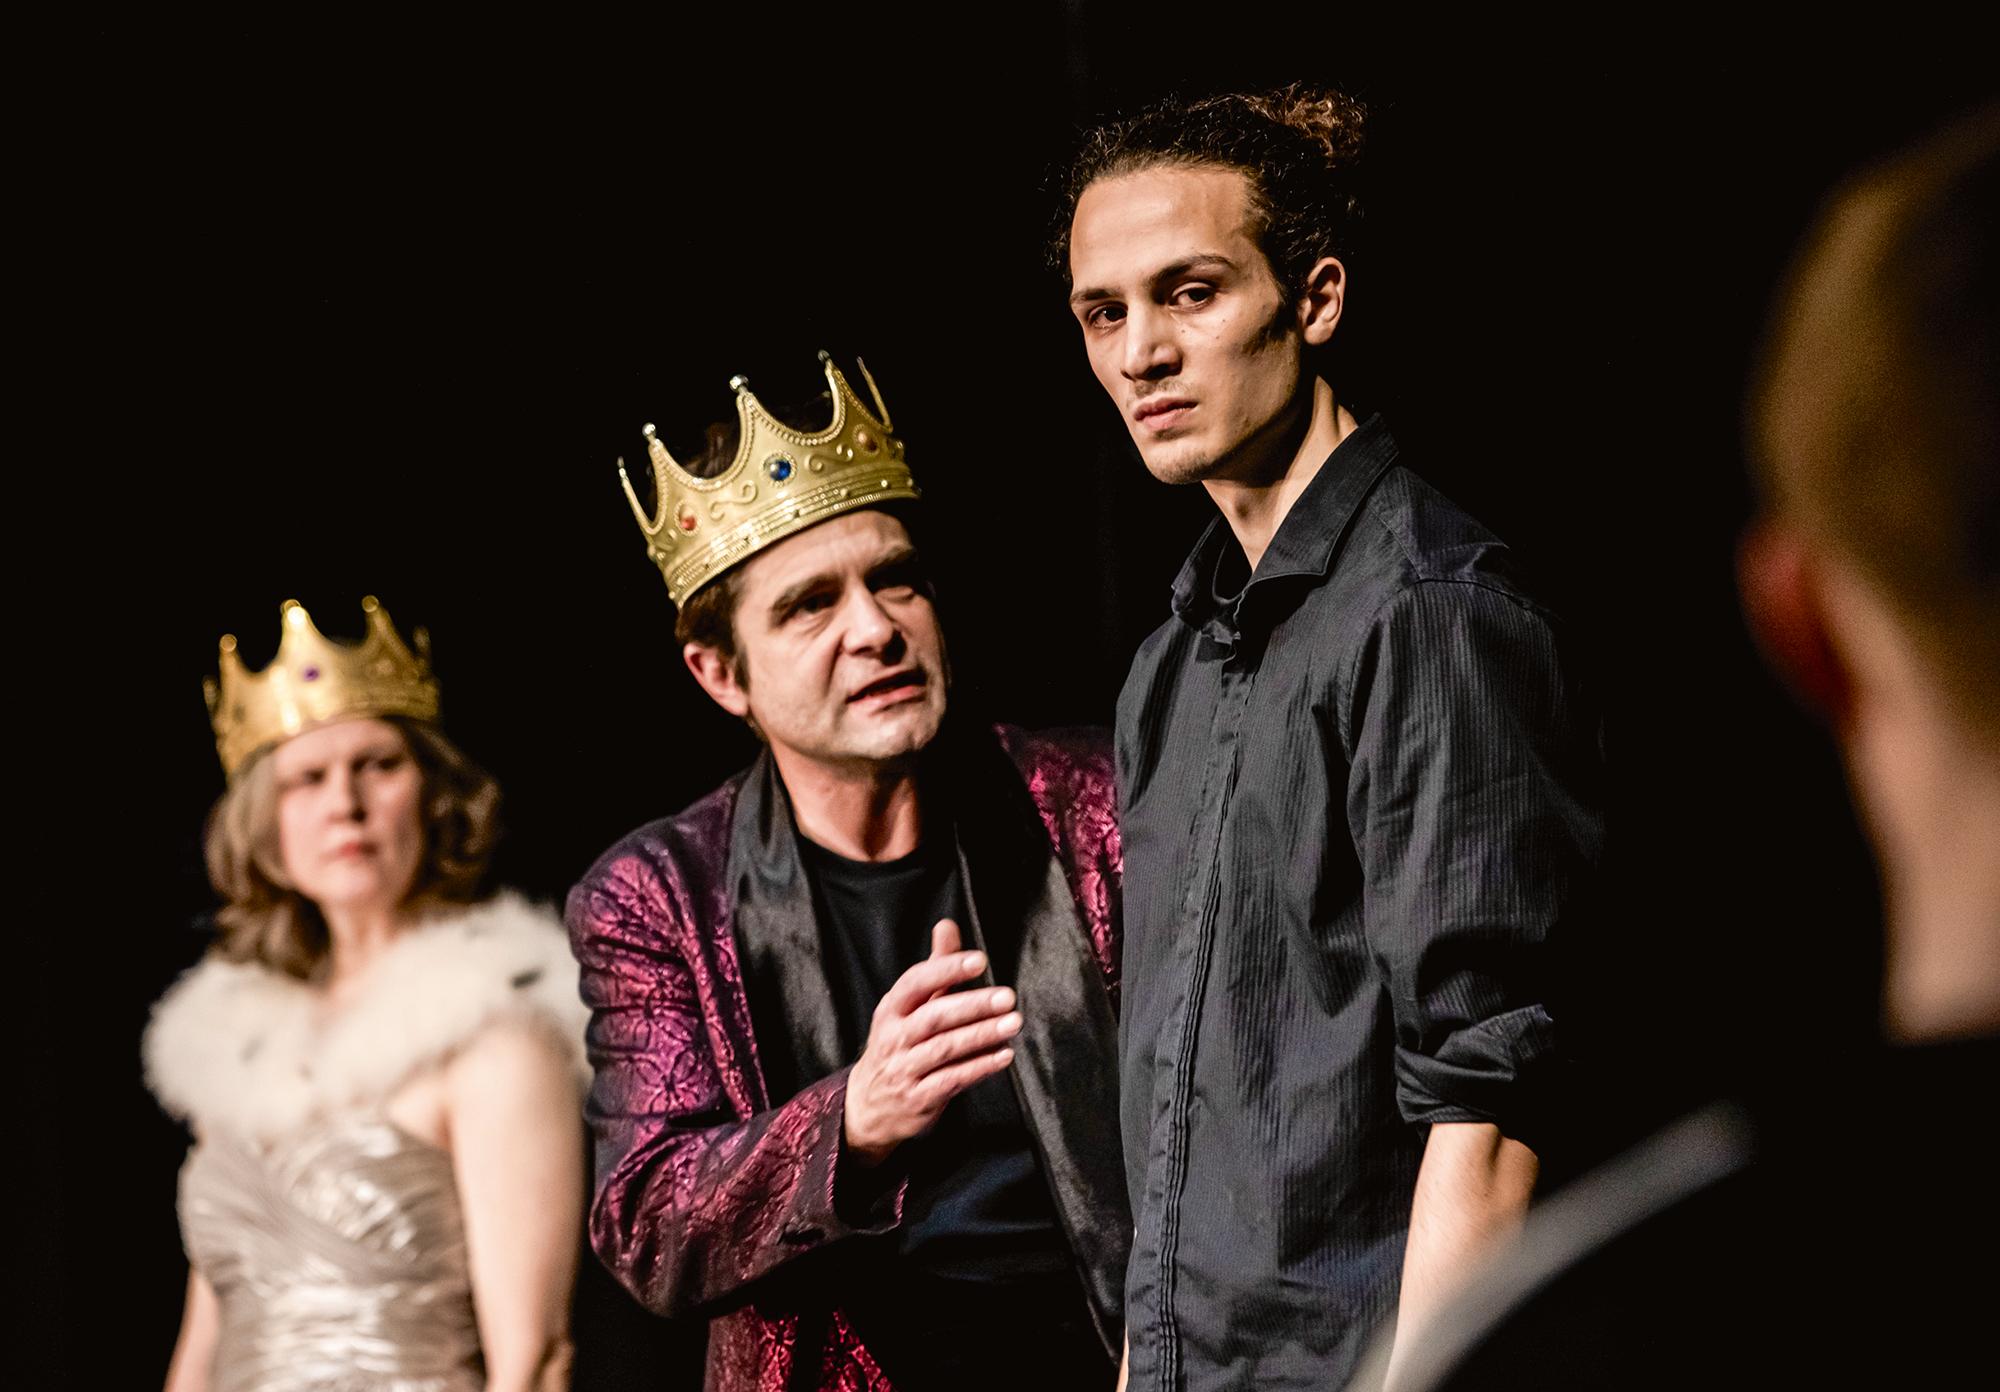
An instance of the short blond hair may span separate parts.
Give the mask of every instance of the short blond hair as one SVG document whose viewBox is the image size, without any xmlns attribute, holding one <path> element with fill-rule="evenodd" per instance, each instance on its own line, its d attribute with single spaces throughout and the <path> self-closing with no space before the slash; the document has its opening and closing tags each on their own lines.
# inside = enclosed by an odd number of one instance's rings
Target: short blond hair
<svg viewBox="0 0 2000 1392">
<path fill-rule="evenodd" d="M 2000 736 L 2000 573 L 2000 139 L 2000 106 L 1989 108 L 1849 184 L 1832 200 L 1793 271 L 1772 322 L 1751 402 L 1750 437 L 1767 509 L 1857 565 L 1886 593 L 1971 725 Z"/>
<path fill-rule="evenodd" d="M 218 937 L 214 950 L 226 960 L 257 963 L 300 979 L 313 979 L 329 951 L 326 926 L 317 906 L 287 883 L 279 850 L 276 788 L 270 748 L 253 755 L 211 810 L 204 837 L 209 880 L 223 902 L 216 914 Z M 496 781 L 429 723 L 401 717 L 383 718 L 399 730 L 422 775 L 423 857 L 405 904 L 470 902 L 477 896 L 499 829 L 500 790 Z"/>
</svg>

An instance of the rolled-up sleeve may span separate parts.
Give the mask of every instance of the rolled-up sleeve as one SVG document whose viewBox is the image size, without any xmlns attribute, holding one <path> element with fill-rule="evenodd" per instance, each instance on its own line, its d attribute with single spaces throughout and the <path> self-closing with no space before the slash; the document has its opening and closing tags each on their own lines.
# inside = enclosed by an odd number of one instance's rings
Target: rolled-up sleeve
<svg viewBox="0 0 2000 1392">
<path fill-rule="evenodd" d="M 1578 890 L 1601 852 L 1600 755 L 1596 718 L 1564 663 L 1555 631 L 1544 613 L 1515 596 L 1475 583 L 1425 580 L 1402 590 L 1383 605 L 1356 660 L 1350 709 L 1351 759 L 1347 814 L 1362 863 L 1364 933 L 1390 994 L 1398 1107 L 1412 1123 L 1493 1121 L 1509 1132 L 1544 1105 L 1557 1039 L 1547 1003 L 1550 940 L 1576 906 Z"/>
</svg>

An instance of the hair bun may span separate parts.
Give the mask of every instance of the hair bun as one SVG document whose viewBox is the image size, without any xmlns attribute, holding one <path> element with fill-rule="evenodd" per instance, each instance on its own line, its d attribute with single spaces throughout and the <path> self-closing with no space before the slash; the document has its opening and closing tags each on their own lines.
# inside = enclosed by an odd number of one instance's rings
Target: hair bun
<svg viewBox="0 0 2000 1392">
<path fill-rule="evenodd" d="M 1321 146 L 1330 164 L 1349 166 L 1361 156 L 1367 113 L 1363 103 L 1331 89 L 1318 88 L 1300 82 L 1245 99 L 1268 119 L 1307 136 Z"/>
</svg>

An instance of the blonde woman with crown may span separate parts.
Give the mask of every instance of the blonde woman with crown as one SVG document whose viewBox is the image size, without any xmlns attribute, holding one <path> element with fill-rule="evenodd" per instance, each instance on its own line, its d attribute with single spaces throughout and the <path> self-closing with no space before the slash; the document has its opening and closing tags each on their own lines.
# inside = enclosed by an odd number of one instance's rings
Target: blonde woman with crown
<svg viewBox="0 0 2000 1392">
<path fill-rule="evenodd" d="M 328 641 L 294 601 L 282 608 L 283 644 L 269 668 L 247 672 L 227 636 L 209 703 L 228 786 L 210 817 L 205 851 L 221 907 L 216 945 L 158 1003 L 143 1046 L 149 1086 L 196 1138 L 180 1177 L 180 1218 L 191 1268 L 183 1323 L 166 1379 L 169 1392 L 544 1389 L 566 1385 L 568 1304 L 584 1193 L 580 1089 L 586 1078 L 575 967 L 555 917 L 512 895 L 473 899 L 494 834 L 498 787 L 437 730 L 438 693 L 421 629 L 413 652 L 371 597 L 361 646 Z"/>
</svg>

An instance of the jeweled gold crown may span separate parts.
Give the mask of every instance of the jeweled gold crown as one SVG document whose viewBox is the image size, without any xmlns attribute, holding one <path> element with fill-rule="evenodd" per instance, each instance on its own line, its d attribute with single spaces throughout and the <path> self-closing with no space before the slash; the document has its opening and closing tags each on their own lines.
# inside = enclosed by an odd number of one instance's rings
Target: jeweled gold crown
<svg viewBox="0 0 2000 1392">
<path fill-rule="evenodd" d="M 257 750 L 330 719 L 358 715 L 398 715 L 435 721 L 439 708 L 439 688 L 430 668 L 428 635 L 422 627 L 413 631 L 415 651 L 404 644 L 378 601 L 370 595 L 362 601 L 368 632 L 358 645 L 330 640 L 318 631 L 303 606 L 289 599 L 281 607 L 282 638 L 276 658 L 260 672 L 248 672 L 238 655 L 235 635 L 220 639 L 219 678 L 204 681 L 220 759 L 231 778 Z"/>
<path fill-rule="evenodd" d="M 871 373 L 859 364 L 876 406 L 875 415 L 862 406 L 827 352 L 819 353 L 833 400 L 833 422 L 823 430 L 808 434 L 782 424 L 765 411 L 741 376 L 732 378 L 740 427 L 739 447 L 731 464 L 714 478 L 695 478 L 675 462 L 649 424 L 644 427 L 656 485 L 657 512 L 648 515 L 619 460 L 619 473 L 632 510 L 647 540 L 648 554 L 661 571 L 676 607 L 702 586 L 764 547 L 841 513 L 887 501 L 920 497 Z"/>
</svg>

